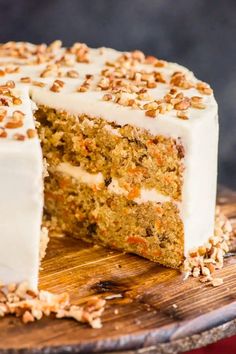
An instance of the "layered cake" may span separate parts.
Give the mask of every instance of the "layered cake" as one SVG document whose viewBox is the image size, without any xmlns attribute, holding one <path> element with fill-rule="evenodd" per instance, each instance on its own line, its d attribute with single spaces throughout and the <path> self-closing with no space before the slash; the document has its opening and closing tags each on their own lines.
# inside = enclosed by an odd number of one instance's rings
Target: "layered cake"
<svg viewBox="0 0 236 354">
<path fill-rule="evenodd" d="M 43 208 L 46 217 L 53 217 L 61 231 L 66 235 L 139 255 L 166 266 L 179 268 L 190 251 L 204 244 L 213 235 L 216 197 L 218 126 L 217 104 L 209 85 L 196 79 L 192 72 L 179 65 L 148 56 L 139 51 L 121 52 L 106 48 L 92 49 L 81 43 L 75 43 L 71 48 L 63 48 L 59 40 L 50 45 L 9 42 L 0 46 L 0 153 L 1 175 L 0 191 L 1 195 L 0 210 L 0 279 L 4 282 L 18 282 L 27 280 L 32 287 L 37 287 Z M 43 169 L 47 164 L 47 173 L 43 181 Z"/>
</svg>

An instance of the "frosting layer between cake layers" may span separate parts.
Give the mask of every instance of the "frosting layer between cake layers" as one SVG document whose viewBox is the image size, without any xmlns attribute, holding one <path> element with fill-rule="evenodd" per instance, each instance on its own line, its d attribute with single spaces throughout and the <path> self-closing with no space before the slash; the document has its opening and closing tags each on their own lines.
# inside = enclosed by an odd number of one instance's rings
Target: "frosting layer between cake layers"
<svg viewBox="0 0 236 354">
<path fill-rule="evenodd" d="M 0 161 L 1 165 L 0 186 L 1 199 L 0 208 L 0 279 L 4 282 L 20 281 L 27 279 L 33 287 L 37 286 L 39 242 L 43 203 L 42 182 L 42 155 L 39 139 L 32 133 L 35 125 L 31 100 L 37 105 L 42 105 L 69 112 L 76 115 L 86 114 L 90 117 L 98 117 L 121 126 L 129 125 L 146 130 L 154 136 L 161 135 L 176 139 L 182 144 L 184 152 L 184 173 L 182 198 L 177 204 L 181 212 L 184 228 L 184 242 L 185 254 L 191 249 L 204 243 L 213 234 L 216 192 L 218 129 L 218 120 L 217 105 L 213 95 L 207 86 L 202 87 L 192 73 L 180 65 L 155 60 L 150 57 L 143 58 L 139 51 L 135 54 L 124 54 L 128 57 L 132 56 L 133 64 L 128 63 L 123 72 L 134 71 L 135 79 L 131 82 L 141 82 L 140 75 L 147 75 L 154 70 L 158 78 L 154 86 L 151 81 L 148 89 L 139 92 L 140 97 L 137 102 L 137 92 L 133 91 L 123 94 L 117 98 L 118 93 L 99 84 L 105 77 L 100 73 L 104 70 L 113 70 L 123 53 L 108 48 L 92 49 L 84 49 L 86 60 L 81 59 L 77 49 L 64 50 L 57 42 L 50 47 L 18 43 L 11 43 L 0 46 L 0 118 L 0 134 L 2 138 L 0 142 Z M 73 176 L 78 175 L 89 183 L 99 183 L 103 178 L 102 174 L 90 175 L 78 168 L 62 164 L 58 167 Z M 159 195 L 156 191 L 143 189 L 137 203 L 152 201 L 166 201 L 170 197 Z M 176 93 L 171 92 L 172 102 L 156 103 L 165 107 L 164 115 L 161 110 L 140 108 L 149 103 L 152 108 L 154 101 L 161 100 L 174 89 Z M 114 193 L 121 193 L 114 178 L 110 187 Z M 176 94 L 183 94 L 182 100 L 186 106 L 185 111 L 179 104 Z M 176 71 L 184 76 L 183 81 L 173 80 Z M 181 113 L 187 112 L 188 119 L 180 119 Z M 22 113 L 19 125 L 19 115 L 13 114 L 16 110 Z M 194 104 L 192 97 L 197 97 L 198 104 Z M 184 84 L 192 82 L 188 87 Z M 108 92 L 109 97 L 103 97 Z"/>
<path fill-rule="evenodd" d="M 104 177 L 102 173 L 94 174 L 89 173 L 83 169 L 79 166 L 74 166 L 70 164 L 66 163 L 61 163 L 57 166 L 56 171 L 57 171 L 67 175 L 79 181 L 79 182 L 87 184 L 91 186 L 97 186 L 99 189 L 99 185 L 105 181 Z M 171 201 L 171 197 L 161 194 L 163 193 L 158 192 L 154 189 L 141 188 L 140 192 L 140 196 L 132 200 L 139 204 L 144 203 L 149 201 L 157 203 L 161 203 Z M 127 196 L 129 191 L 119 186 L 119 182 L 116 178 L 112 178 L 112 179 L 108 187 L 109 191 L 115 194 Z"/>
</svg>

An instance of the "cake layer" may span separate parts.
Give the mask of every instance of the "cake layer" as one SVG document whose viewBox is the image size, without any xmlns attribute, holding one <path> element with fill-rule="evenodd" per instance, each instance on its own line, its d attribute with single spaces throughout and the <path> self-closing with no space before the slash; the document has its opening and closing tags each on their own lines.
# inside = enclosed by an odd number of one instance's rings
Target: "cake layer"
<svg viewBox="0 0 236 354">
<path fill-rule="evenodd" d="M 95 184 L 83 183 L 63 173 L 54 171 L 51 173 L 49 168 L 49 177 L 45 179 L 45 195 L 46 203 L 45 205 L 47 213 L 57 218 L 58 224 L 62 231 L 74 237 L 83 239 L 88 242 L 99 243 L 114 248 L 138 254 L 149 259 L 171 267 L 178 268 L 184 259 L 183 224 L 181 220 L 177 206 L 171 202 L 159 202 L 147 201 L 140 203 L 130 200 L 124 195 L 112 193 L 106 185 L 100 185 L 97 189 Z"/>
</svg>

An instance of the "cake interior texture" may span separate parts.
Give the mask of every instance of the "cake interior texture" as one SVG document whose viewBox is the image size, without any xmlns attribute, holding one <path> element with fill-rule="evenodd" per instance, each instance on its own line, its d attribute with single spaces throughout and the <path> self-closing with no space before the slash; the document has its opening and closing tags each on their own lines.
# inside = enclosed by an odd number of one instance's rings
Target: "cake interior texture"
<svg viewBox="0 0 236 354">
<path fill-rule="evenodd" d="M 120 127 L 113 123 L 108 123 L 100 118 L 89 117 L 85 115 L 74 116 L 67 113 L 44 107 L 40 107 L 36 113 L 36 118 L 39 123 L 39 132 L 44 155 L 48 163 L 48 170 L 49 176 L 45 178 L 45 209 L 48 214 L 57 218 L 58 224 L 65 233 L 69 235 L 129 252 L 133 252 L 168 266 L 177 267 L 182 263 L 184 251 L 183 247 L 184 243 L 183 225 L 176 205 L 173 200 L 177 202 L 181 199 L 183 164 L 183 147 L 173 139 L 160 136 L 153 136 L 147 132 L 128 125 Z M 153 195 L 153 200 L 144 196 L 145 192 Z"/>
</svg>

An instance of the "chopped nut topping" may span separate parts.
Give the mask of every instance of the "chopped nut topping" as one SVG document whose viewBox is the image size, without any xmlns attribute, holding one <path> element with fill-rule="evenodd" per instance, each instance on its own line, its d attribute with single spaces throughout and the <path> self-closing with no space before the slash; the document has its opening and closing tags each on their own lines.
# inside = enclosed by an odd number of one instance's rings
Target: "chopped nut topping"
<svg viewBox="0 0 236 354">
<path fill-rule="evenodd" d="M 194 278 L 195 276 L 196 278 L 199 277 L 200 273 L 200 268 L 196 267 L 193 269 L 193 273 L 192 273 Z"/>
<path fill-rule="evenodd" d="M 3 108 L 0 108 L 0 122 L 4 121 L 3 120 L 7 115 L 7 110 Z"/>
<path fill-rule="evenodd" d="M 215 270 L 215 266 L 214 265 L 215 261 L 213 260 L 207 264 L 208 263 L 204 261 L 204 263 L 205 263 L 207 268 L 209 269 L 210 273 L 210 274 L 214 272 Z"/>
<path fill-rule="evenodd" d="M 160 72 L 154 72 L 155 81 L 161 83 L 166 83 L 166 80 L 164 78 L 162 73 Z"/>
<path fill-rule="evenodd" d="M 30 139 L 35 138 L 37 135 L 37 133 L 35 129 L 28 129 L 27 132 L 27 137 Z"/>
<path fill-rule="evenodd" d="M 7 66 L 5 69 L 5 73 L 10 74 L 19 73 L 20 71 L 20 67 L 18 66 Z"/>
<path fill-rule="evenodd" d="M 23 119 L 25 115 L 23 112 L 19 111 L 14 111 L 11 118 L 9 118 L 9 121 L 5 124 L 5 128 L 12 129 L 19 128 L 23 126 Z"/>
<path fill-rule="evenodd" d="M 75 63 L 75 61 L 74 57 L 70 56 L 72 55 L 64 54 L 66 55 L 62 55 L 62 57 L 55 62 L 61 65 L 69 67 L 73 67 Z"/>
<path fill-rule="evenodd" d="M 193 87 L 194 86 L 191 82 L 186 79 L 186 75 L 184 73 L 180 72 L 176 72 L 172 75 L 171 79 L 170 84 L 181 88 L 184 89 L 188 89 Z"/>
<path fill-rule="evenodd" d="M 198 109 L 205 109 L 206 107 L 202 102 L 202 97 L 197 96 L 193 96 L 193 98 L 192 96 L 190 100 L 191 106 L 192 107 Z"/>
<path fill-rule="evenodd" d="M 192 102 L 193 102 L 197 103 L 202 102 L 202 97 L 198 96 L 192 96 L 190 100 L 192 104 Z"/>
<path fill-rule="evenodd" d="M 35 320 L 34 316 L 28 311 L 25 311 L 25 312 L 22 317 L 22 320 L 24 324 L 26 324 L 30 322 L 34 322 Z"/>
<path fill-rule="evenodd" d="M 51 51 L 55 51 L 61 48 L 62 46 L 62 41 L 60 40 L 56 40 L 52 42 L 48 47 L 48 49 L 53 50 Z"/>
<path fill-rule="evenodd" d="M 157 84 L 154 82 L 147 82 L 147 88 L 152 89 L 157 87 Z"/>
<path fill-rule="evenodd" d="M 174 105 L 174 109 L 179 110 L 185 110 L 189 108 L 190 106 L 190 100 L 188 98 L 184 98 L 184 99 Z"/>
<path fill-rule="evenodd" d="M 163 99 L 166 103 L 171 103 L 171 102 L 173 99 L 172 95 L 169 93 L 170 94 L 166 94 Z"/>
<path fill-rule="evenodd" d="M 197 278 L 202 282 L 209 284 L 209 283 L 214 286 L 218 286 L 222 284 L 223 280 L 219 278 L 213 278 L 212 275 L 216 269 L 221 269 L 223 266 L 223 259 L 225 254 L 229 249 L 228 244 L 230 241 L 230 236 L 232 231 L 232 227 L 228 219 L 222 214 L 221 214 L 219 209 L 217 207 L 216 214 L 215 231 L 214 236 L 210 238 L 208 243 L 190 252 L 184 263 L 183 269 L 185 273 L 185 279 L 190 275 Z M 226 243 L 227 247 L 224 247 Z"/>
<path fill-rule="evenodd" d="M 198 252 L 200 256 L 202 256 L 206 254 L 206 247 L 202 246 L 201 245 L 198 249 Z"/>
<path fill-rule="evenodd" d="M 146 56 L 145 60 L 145 64 L 151 65 L 155 65 L 158 61 L 158 59 L 156 57 L 152 56 L 148 55 L 150 56 Z"/>
<path fill-rule="evenodd" d="M 11 283 L 9 284 L 8 285 L 8 291 L 11 292 L 15 292 L 17 287 L 15 283 Z"/>
<path fill-rule="evenodd" d="M 0 97 L 0 106 L 12 106 L 12 102 L 11 102 L 10 98 L 6 97 Z M 1 91 L 0 89 L 0 93 L 1 95 Z"/>
<path fill-rule="evenodd" d="M 163 67 L 167 66 L 167 62 L 163 60 L 157 60 L 156 64 L 155 62 L 155 67 Z"/>
<path fill-rule="evenodd" d="M 89 59 L 88 55 L 89 53 L 89 49 L 87 45 L 83 43 L 74 43 L 74 44 L 69 50 L 70 53 L 75 54 L 76 58 L 76 61 L 80 63 L 89 63 Z"/>
<path fill-rule="evenodd" d="M 207 84 L 203 82 L 198 82 L 196 86 L 197 90 L 202 94 L 206 95 L 210 95 L 214 92 L 213 91 L 208 84 Z"/>
<path fill-rule="evenodd" d="M 208 276 L 210 275 L 210 271 L 209 268 L 205 267 L 202 267 L 201 271 L 203 275 Z"/>
<path fill-rule="evenodd" d="M 178 93 L 176 92 L 178 92 L 176 88 L 171 88 L 169 92 L 170 95 L 174 95 Z"/>
<path fill-rule="evenodd" d="M 40 75 L 40 77 L 44 78 L 56 75 L 58 74 L 58 65 L 56 64 L 52 65 L 48 65 L 44 71 L 43 69 L 43 71 Z"/>
<path fill-rule="evenodd" d="M 71 70 L 67 71 L 67 76 L 71 78 L 78 78 L 79 77 L 79 73 L 75 70 Z"/>
<path fill-rule="evenodd" d="M 6 82 L 6 86 L 11 89 L 15 88 L 15 82 L 11 80 L 10 80 Z"/>
<path fill-rule="evenodd" d="M 77 92 L 87 92 L 89 88 L 86 86 L 81 85 L 77 90 Z"/>
<path fill-rule="evenodd" d="M 5 124 L 5 128 L 10 129 L 14 129 L 19 128 L 23 126 L 23 121 L 19 121 L 12 119 L 11 119 Z"/>
<path fill-rule="evenodd" d="M 103 100 L 106 101 L 111 101 L 112 99 L 112 95 L 110 94 L 106 94 L 103 96 Z"/>
<path fill-rule="evenodd" d="M 22 100 L 18 97 L 13 97 L 12 101 L 13 103 L 13 105 L 21 105 L 22 104 Z"/>
<path fill-rule="evenodd" d="M 6 138 L 7 137 L 7 133 L 5 129 L 2 127 L 0 127 L 0 138 Z"/>
<path fill-rule="evenodd" d="M 144 101 L 152 101 L 153 99 L 153 98 L 149 93 L 145 92 L 143 93 L 139 93 L 137 97 L 137 99 Z"/>
<path fill-rule="evenodd" d="M 201 109 L 205 109 L 206 107 L 203 103 L 199 102 L 197 102 L 191 101 L 191 106 L 192 108 Z"/>
<path fill-rule="evenodd" d="M 46 84 L 42 82 L 37 81 L 33 81 L 32 84 L 33 86 L 44 87 L 46 86 Z"/>
<path fill-rule="evenodd" d="M 143 63 L 145 59 L 145 56 L 143 52 L 139 50 L 136 50 L 130 53 L 131 54 L 131 58 L 134 59 L 135 59 L 141 63 Z"/>
<path fill-rule="evenodd" d="M 23 83 L 31 83 L 31 81 L 32 81 L 30 77 L 24 77 L 20 78 L 20 81 Z"/>
<path fill-rule="evenodd" d="M 84 81 L 81 86 L 77 89 L 77 92 L 87 92 L 89 89 L 92 81 L 94 77 L 93 75 L 87 74 Z"/>
<path fill-rule="evenodd" d="M 14 140 L 23 141 L 26 139 L 26 136 L 22 134 L 17 134 L 19 133 L 15 134 L 14 133 L 13 138 Z"/>
<path fill-rule="evenodd" d="M 51 91 L 56 92 L 60 92 L 61 88 L 63 88 L 64 84 L 64 82 L 60 80 L 57 79 L 57 81 L 56 79 L 50 89 Z"/>
<path fill-rule="evenodd" d="M 13 112 L 12 117 L 16 120 L 23 120 L 23 119 L 25 115 L 24 113 L 18 110 L 17 110 Z"/>
<path fill-rule="evenodd" d="M 157 110 L 158 106 L 157 102 L 153 101 L 153 102 L 148 103 L 143 106 L 144 109 L 147 110 Z"/>
<path fill-rule="evenodd" d="M 0 317 L 3 317 L 7 315 L 14 315 L 21 318 L 23 323 L 25 324 L 39 320 L 45 316 L 49 316 L 53 313 L 57 319 L 68 318 L 72 318 L 81 323 L 88 323 L 93 328 L 101 328 L 101 316 L 104 310 L 105 304 L 105 300 L 99 298 L 95 296 L 91 297 L 83 306 L 79 306 L 71 305 L 68 293 L 64 293 L 57 295 L 43 290 L 36 292 L 29 288 L 28 283 L 24 282 L 17 286 L 12 284 L 6 288 L 2 283 L 0 293 Z"/>
<path fill-rule="evenodd" d="M 188 120 L 189 119 L 187 115 L 186 111 L 178 111 L 177 113 L 177 117 L 184 120 Z"/>
<path fill-rule="evenodd" d="M 90 80 L 92 80 L 94 77 L 94 75 L 90 74 L 86 74 L 85 77 L 87 81 Z"/>
<path fill-rule="evenodd" d="M 153 109 L 147 111 L 146 110 L 145 115 L 149 117 L 154 118 L 156 117 L 158 113 L 157 110 Z"/>
<path fill-rule="evenodd" d="M 132 98 L 131 94 L 124 92 L 120 91 L 122 92 L 117 92 L 115 96 L 115 102 L 121 105 L 126 106 L 130 106 L 130 101 Z"/>
<path fill-rule="evenodd" d="M 184 94 L 181 92 L 180 92 L 176 94 L 175 98 L 178 99 L 183 100 L 184 98 Z"/>
<path fill-rule="evenodd" d="M 98 84 L 98 87 L 102 89 L 103 90 L 108 90 L 110 86 L 110 80 L 108 78 L 104 77 L 103 79 L 102 77 Z"/>
<path fill-rule="evenodd" d="M 192 111 L 189 107 L 196 109 L 204 109 L 207 105 L 200 95 L 209 95 L 213 93 L 209 85 L 203 82 L 197 82 L 187 70 L 181 68 L 175 72 L 168 63 L 153 56 L 147 55 L 138 50 L 128 53 L 122 53 L 113 60 L 107 60 L 101 69 L 100 76 L 87 74 L 80 87 L 72 88 L 77 92 L 87 92 L 95 89 L 107 92 L 101 100 L 143 111 L 145 115 L 153 118 L 160 114 L 164 115 L 174 109 L 177 117 L 183 120 L 188 120 Z M 28 71 L 24 69 L 26 65 L 40 65 L 39 72 L 36 67 L 37 76 L 45 78 L 51 77 L 60 79 L 53 82 L 50 88 L 51 92 L 61 92 L 65 82 L 59 80 L 63 77 L 78 79 L 77 63 L 89 63 L 90 50 L 85 43 L 75 43 L 70 49 L 62 48 L 62 42 L 57 40 L 48 45 L 44 44 L 34 45 L 26 43 L 9 42 L 4 44 L 0 44 L 0 57 L 12 58 L 11 62 L 0 61 L 0 77 L 22 72 L 18 80 L 22 83 L 40 87 L 48 87 L 48 81 L 40 82 L 34 76 L 30 77 Z M 22 104 L 22 99 L 14 93 L 15 84 L 14 80 L 8 80 L 4 85 L 0 85 L 0 106 L 9 107 Z M 166 94 L 156 100 L 152 95 L 157 93 L 155 88 L 163 85 L 170 87 Z M 191 88 L 198 91 L 200 96 L 185 97 L 184 91 Z M 11 117 L 6 127 L 17 126 L 22 126 L 22 122 L 12 122 Z M 99 55 L 106 54 L 105 48 L 99 48 Z M 69 81 L 68 90 L 73 81 Z M 21 60 L 23 65 L 18 65 Z M 167 70 L 163 69 L 167 65 Z"/>
</svg>

